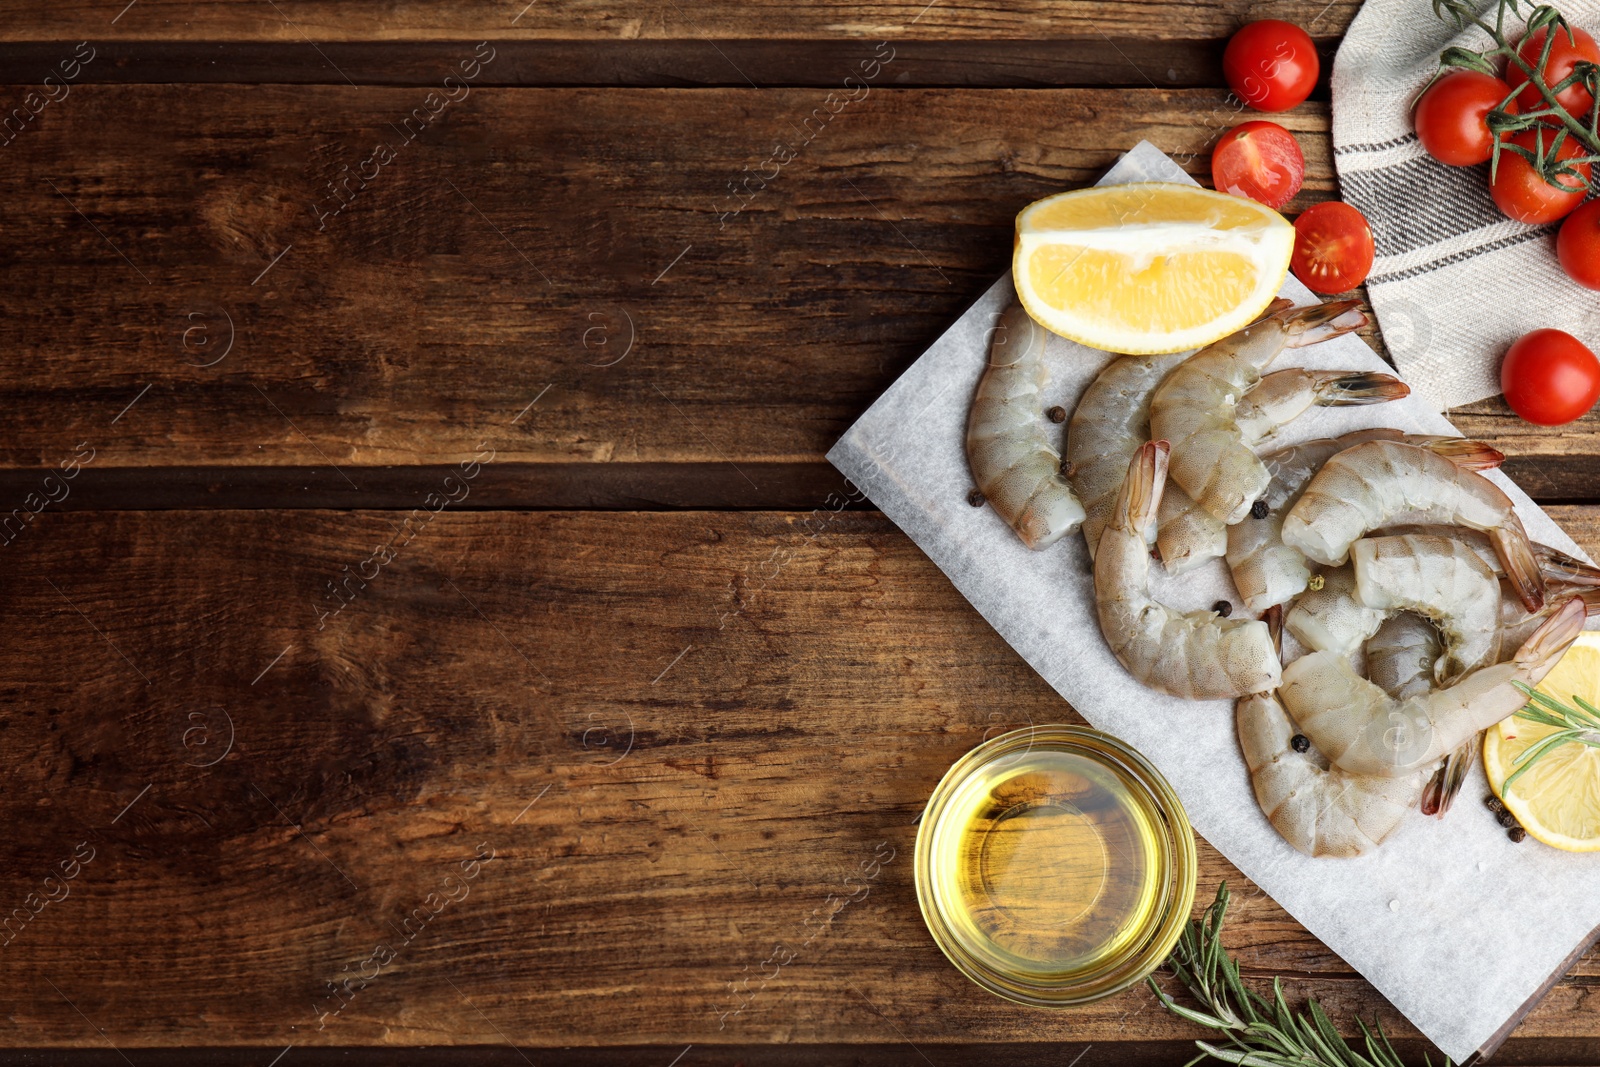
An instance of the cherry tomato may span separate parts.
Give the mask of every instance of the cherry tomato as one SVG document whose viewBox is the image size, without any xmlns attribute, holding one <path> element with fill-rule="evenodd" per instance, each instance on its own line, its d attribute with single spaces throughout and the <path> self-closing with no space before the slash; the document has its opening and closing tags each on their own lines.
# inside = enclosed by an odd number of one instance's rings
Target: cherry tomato
<svg viewBox="0 0 1600 1067">
<path fill-rule="evenodd" d="M 1492 154 L 1493 139 L 1486 123 L 1486 114 L 1510 95 L 1510 87 L 1500 79 L 1480 72 L 1462 70 L 1445 75 L 1426 90 L 1417 103 L 1414 119 L 1416 131 L 1425 149 L 1439 161 L 1454 166 L 1468 166 L 1488 162 Z M 1506 109 L 1513 113 L 1517 112 L 1517 104 L 1513 100 Z"/>
<path fill-rule="evenodd" d="M 1320 294 L 1342 293 L 1364 283 L 1373 265 L 1375 253 L 1374 239 L 1368 222 L 1358 209 L 1341 202 L 1326 202 L 1313 206 L 1295 220 L 1296 240 L 1291 262 L 1293 273 L 1307 287 Z"/>
<path fill-rule="evenodd" d="M 1237 196 L 1250 199 L 1275 209 L 1281 209 L 1301 188 L 1305 169 L 1304 155 L 1292 134 L 1280 125 L 1269 121 L 1257 120 L 1244 123 L 1225 134 L 1218 142 L 1212 153 L 1212 173 L 1215 189 Z"/>
<path fill-rule="evenodd" d="M 1549 223 L 1565 217 L 1583 201 L 1585 194 L 1584 186 L 1575 177 L 1558 178 L 1561 188 L 1548 184 L 1527 160 L 1512 152 L 1502 151 L 1490 189 L 1493 200 L 1505 215 L 1514 220 L 1531 224 Z M 1531 129 L 1515 136 L 1510 143 L 1527 149 L 1531 152 L 1537 151 L 1536 132 Z M 1578 142 L 1568 137 L 1557 158 L 1567 159 L 1583 154 Z M 1590 164 L 1576 164 L 1576 169 L 1586 177 L 1590 174 Z M 1545 148 L 1547 152 L 1551 130 L 1545 132 Z"/>
<path fill-rule="evenodd" d="M 1542 28 L 1526 38 L 1518 48 L 1518 54 L 1531 68 L 1536 66 L 1548 32 L 1554 28 L 1556 37 L 1542 74 L 1546 85 L 1553 87 L 1571 74 L 1576 63 L 1583 60 L 1600 64 L 1600 49 L 1591 35 L 1574 25 L 1571 38 L 1566 31 L 1558 27 Z M 1581 122 L 1585 121 L 1594 98 L 1580 82 L 1557 94 L 1558 103 Z M 1518 102 L 1523 112 L 1542 109 L 1548 106 L 1537 88 L 1527 81 L 1522 71 L 1513 63 L 1508 66 L 1507 78 L 1519 84 L 1520 91 Z"/>
<path fill-rule="evenodd" d="M 1224 73 L 1229 86 L 1240 99 L 1261 111 L 1276 112 L 1293 108 L 1308 98 L 1320 74 L 1320 62 L 1312 41 L 1307 33 L 1294 24 L 1278 20 L 1263 20 L 1246 24 L 1229 40 L 1223 56 Z"/>
<path fill-rule="evenodd" d="M 1567 274 L 1577 283 L 1590 289 L 1600 290 L 1600 199 L 1580 206 L 1563 224 L 1557 239 L 1557 251 L 1560 264 Z"/>
<path fill-rule="evenodd" d="M 1590 350 L 1569 333 L 1555 329 L 1540 329 L 1526 335 L 1512 345 L 1504 358 L 1501 369 L 1502 389 L 1509 404 L 1518 415 L 1529 422 L 1549 426 L 1565 424 L 1583 415 L 1600 399 L 1600 362 Z"/>
</svg>

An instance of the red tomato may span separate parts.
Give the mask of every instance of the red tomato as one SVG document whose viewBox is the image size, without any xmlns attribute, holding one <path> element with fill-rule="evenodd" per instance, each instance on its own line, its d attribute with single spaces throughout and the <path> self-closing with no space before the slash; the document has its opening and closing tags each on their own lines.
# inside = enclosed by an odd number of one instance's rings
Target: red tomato
<svg viewBox="0 0 1600 1067">
<path fill-rule="evenodd" d="M 1590 289 L 1600 290 L 1600 199 L 1582 205 L 1563 224 L 1557 239 L 1557 253 L 1562 268 L 1577 283 Z"/>
<path fill-rule="evenodd" d="M 1584 186 L 1573 177 L 1560 178 L 1561 188 L 1548 184 L 1527 160 L 1511 152 L 1502 151 L 1490 189 L 1492 198 L 1503 213 L 1513 220 L 1531 224 L 1541 224 L 1555 221 L 1571 213 L 1585 198 Z M 1536 152 L 1536 131 L 1529 130 L 1515 136 L 1510 143 Z M 1567 159 L 1583 154 L 1578 142 L 1569 137 L 1563 144 L 1558 158 Z M 1586 178 L 1590 172 L 1590 164 L 1584 163 L 1575 166 Z M 1545 137 L 1547 151 L 1551 132 L 1546 130 Z"/>
<path fill-rule="evenodd" d="M 1480 72 L 1462 70 L 1445 75 L 1426 90 L 1417 102 L 1414 119 L 1416 131 L 1425 149 L 1439 161 L 1454 166 L 1465 166 L 1485 163 L 1491 158 L 1493 139 L 1486 123 L 1486 114 L 1510 95 L 1510 87 L 1502 80 Z M 1517 112 L 1517 104 L 1512 100 L 1507 109 L 1513 113 Z"/>
<path fill-rule="evenodd" d="M 1304 155 L 1292 134 L 1280 125 L 1269 121 L 1259 120 L 1244 123 L 1225 134 L 1217 143 L 1212 156 L 1212 173 L 1215 189 L 1253 200 L 1275 209 L 1281 209 L 1301 188 L 1305 169 Z"/>
<path fill-rule="evenodd" d="M 1600 49 L 1590 34 L 1574 25 L 1571 38 L 1566 31 L 1558 27 L 1544 28 L 1527 37 L 1518 48 L 1518 54 L 1531 68 L 1536 66 L 1548 32 L 1553 28 L 1557 34 L 1542 74 L 1545 84 L 1552 87 L 1570 75 L 1576 63 L 1583 60 L 1600 64 Z M 1584 122 L 1594 99 L 1580 82 L 1557 94 L 1557 101 L 1580 122 Z M 1507 69 L 1507 79 L 1517 82 L 1521 91 L 1517 100 L 1523 112 L 1542 109 L 1548 106 L 1536 87 L 1526 80 L 1522 70 L 1513 63 Z"/>
<path fill-rule="evenodd" d="M 1369 224 L 1359 210 L 1343 202 L 1326 202 L 1313 206 L 1295 220 L 1296 239 L 1291 266 L 1296 277 L 1309 288 L 1320 294 L 1343 293 L 1363 283 L 1373 266 L 1375 252 L 1374 240 Z"/>
<path fill-rule="evenodd" d="M 1276 112 L 1294 107 L 1307 99 L 1319 78 L 1320 64 L 1313 42 L 1307 33 L 1294 24 L 1278 20 L 1264 20 L 1246 24 L 1229 40 L 1223 56 L 1224 73 L 1229 86 L 1240 99 L 1261 111 Z"/>
<path fill-rule="evenodd" d="M 1570 422 L 1586 413 L 1600 397 L 1600 362 L 1590 350 L 1569 333 L 1553 329 L 1539 329 L 1528 334 L 1513 344 L 1505 356 L 1501 369 L 1502 388 L 1510 406 L 1523 420 L 1540 425 L 1552 426 Z"/>
</svg>

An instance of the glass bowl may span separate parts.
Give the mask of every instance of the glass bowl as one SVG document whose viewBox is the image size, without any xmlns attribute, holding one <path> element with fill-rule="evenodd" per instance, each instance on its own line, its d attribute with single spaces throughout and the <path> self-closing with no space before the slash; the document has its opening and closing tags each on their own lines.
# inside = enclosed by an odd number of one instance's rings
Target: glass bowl
<svg viewBox="0 0 1600 1067">
<path fill-rule="evenodd" d="M 920 823 L 913 860 L 919 905 L 935 942 L 961 973 L 997 996 L 1035 1007 L 1068 1006 L 1107 996 L 1143 979 L 1166 959 L 1189 917 L 1197 881 L 1194 836 L 1181 803 L 1160 773 L 1136 751 L 1118 739 L 1085 726 L 1049 725 L 1016 730 L 983 742 L 955 763 L 932 792 Z"/>
</svg>

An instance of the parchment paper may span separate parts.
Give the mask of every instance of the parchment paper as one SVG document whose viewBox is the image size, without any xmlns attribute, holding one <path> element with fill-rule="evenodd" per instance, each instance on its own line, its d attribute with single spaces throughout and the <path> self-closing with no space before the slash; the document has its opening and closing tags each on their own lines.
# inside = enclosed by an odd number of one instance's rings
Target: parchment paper
<svg viewBox="0 0 1600 1067">
<path fill-rule="evenodd" d="M 968 406 L 987 358 L 988 332 L 1014 294 L 1009 273 L 994 284 L 849 430 L 827 457 L 924 550 L 999 633 L 1089 722 L 1134 744 L 1159 768 L 1178 792 L 1197 831 L 1309 930 L 1365 977 L 1446 1054 L 1460 1061 L 1492 1041 L 1600 924 L 1600 856 L 1560 852 L 1532 841 L 1514 844 L 1480 805 L 1487 786 L 1476 768 L 1453 809 L 1443 820 L 1414 815 L 1378 851 L 1353 860 L 1305 858 L 1280 839 L 1258 808 L 1236 743 L 1232 701 L 1191 702 L 1154 693 L 1133 680 L 1111 655 L 1097 626 L 1088 556 L 1077 534 L 1041 552 L 1030 552 L 990 507 L 972 508 L 965 499 L 973 484 L 962 446 Z M 1451 425 L 1418 399 L 1367 407 L 1311 410 L 1283 434 L 1283 444 L 1381 424 L 1421 433 L 1458 435 Z M 1070 406 L 1112 357 L 1052 336 L 1047 356 L 1054 376 L 1045 403 Z M 1274 366 L 1391 370 L 1369 347 L 1354 336 L 1284 354 Z M 1184 610 L 1236 595 L 1221 560 L 1177 580 L 1157 579 L 1155 595 Z M 1193 183 L 1172 160 L 1143 142 L 1114 165 L 1100 185 L 1153 180 Z M 1489 473 L 1514 500 L 1533 539 L 1581 555 L 1576 545 L 1506 477 Z M 1301 305 L 1317 300 L 1291 275 L 1281 292 Z"/>
</svg>

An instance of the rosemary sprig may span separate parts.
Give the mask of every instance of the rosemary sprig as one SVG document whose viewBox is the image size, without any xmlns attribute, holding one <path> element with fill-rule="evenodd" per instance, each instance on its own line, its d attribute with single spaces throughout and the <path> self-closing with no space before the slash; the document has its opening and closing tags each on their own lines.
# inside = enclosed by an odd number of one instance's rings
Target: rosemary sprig
<svg viewBox="0 0 1600 1067">
<path fill-rule="evenodd" d="M 1600 749 L 1600 709 L 1574 694 L 1572 698 L 1578 707 L 1570 706 L 1521 682 L 1513 682 L 1515 686 L 1529 699 L 1529 703 L 1515 715 L 1519 718 L 1556 728 L 1556 732 L 1546 736 L 1514 758 L 1511 763 L 1515 768 L 1500 787 L 1502 795 L 1544 756 L 1564 744 L 1577 743 Z"/>
<path fill-rule="evenodd" d="M 1485 119 L 1490 130 L 1497 135 L 1535 131 L 1535 146 L 1531 149 L 1507 143 L 1496 135 L 1491 162 L 1491 177 L 1497 173 L 1502 152 L 1511 152 L 1527 160 L 1548 184 L 1568 190 L 1600 190 L 1600 176 L 1585 177 L 1578 164 L 1600 164 L 1600 66 L 1586 61 L 1577 61 L 1571 74 L 1554 85 L 1547 84 L 1542 75 L 1559 31 L 1575 41 L 1569 22 L 1556 8 L 1545 4 L 1531 7 L 1522 33 L 1512 36 L 1507 33 L 1507 15 L 1522 19 L 1521 0 L 1499 0 L 1493 25 L 1478 15 L 1472 0 L 1432 0 L 1434 13 L 1442 19 L 1447 15 L 1460 27 L 1475 25 L 1489 35 L 1495 46 L 1482 52 L 1456 46 L 1445 49 L 1440 58 L 1441 68 L 1435 79 L 1451 66 L 1499 76 L 1496 59 L 1507 59 L 1507 82 L 1518 83 L 1513 67 L 1521 69 L 1522 80 L 1537 89 L 1545 106 L 1517 113 L 1508 110 L 1513 100 L 1523 91 L 1524 84 L 1512 84 L 1510 93 Z M 1575 116 L 1558 102 L 1558 94 L 1578 84 L 1586 88 L 1595 101 L 1586 116 Z M 1519 55 L 1517 47 L 1526 36 L 1547 29 L 1538 62 L 1531 64 Z M 1564 160 L 1560 155 L 1569 140 L 1581 145 L 1580 154 Z"/>
<path fill-rule="evenodd" d="M 1202 1054 L 1185 1066 L 1190 1067 L 1210 1058 L 1247 1067 L 1404 1067 L 1376 1020 L 1372 1028 L 1357 1019 L 1366 1055 L 1350 1047 L 1316 1000 L 1308 1000 L 1304 1014 L 1298 1016 L 1288 1008 L 1279 980 L 1274 979 L 1271 1002 L 1244 986 L 1238 963 L 1223 950 L 1220 934 L 1230 897 L 1224 881 L 1219 887 L 1215 901 L 1199 920 L 1190 920 L 1168 962 L 1174 974 L 1203 1009 L 1199 1011 L 1179 1004 L 1150 978 L 1147 983 L 1165 1008 L 1181 1017 L 1226 1036 L 1226 1044 L 1195 1041 Z"/>
</svg>

